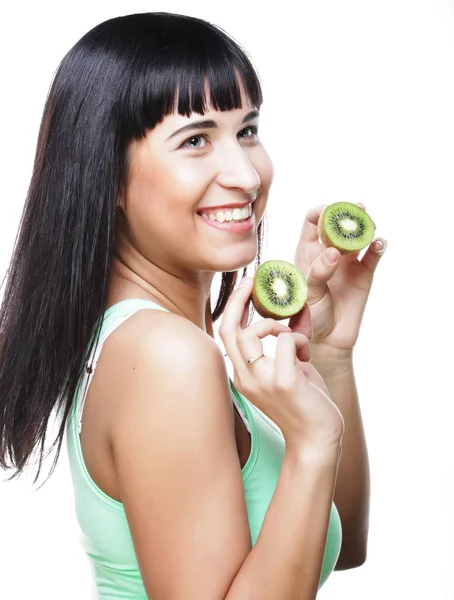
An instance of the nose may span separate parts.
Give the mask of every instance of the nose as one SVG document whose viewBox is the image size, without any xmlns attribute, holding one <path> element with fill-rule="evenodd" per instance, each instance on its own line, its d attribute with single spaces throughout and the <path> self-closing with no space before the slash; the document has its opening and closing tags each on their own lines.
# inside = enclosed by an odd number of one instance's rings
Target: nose
<svg viewBox="0 0 454 600">
<path fill-rule="evenodd" d="M 251 161 L 246 151 L 240 145 L 230 146 L 220 155 L 220 162 L 217 180 L 220 185 L 227 188 L 236 188 L 242 192 L 250 194 L 254 196 L 260 186 L 261 180 L 258 172 Z"/>
</svg>

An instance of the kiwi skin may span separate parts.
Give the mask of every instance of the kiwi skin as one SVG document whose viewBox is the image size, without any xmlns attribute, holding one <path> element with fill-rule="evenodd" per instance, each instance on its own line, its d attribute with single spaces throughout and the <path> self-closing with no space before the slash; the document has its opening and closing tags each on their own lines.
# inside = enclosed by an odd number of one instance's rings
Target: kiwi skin
<svg viewBox="0 0 454 600">
<path fill-rule="evenodd" d="M 261 304 L 256 294 L 255 285 L 256 281 L 256 277 L 254 275 L 254 282 L 253 286 L 251 299 L 254 307 L 258 314 L 264 318 L 272 318 L 275 320 L 282 320 L 286 318 L 276 314 L 270 311 L 265 307 Z"/>
<path fill-rule="evenodd" d="M 260 270 L 258 268 L 254 276 L 253 284 L 252 288 L 251 297 L 252 302 L 255 309 L 259 315 L 265 318 L 272 318 L 277 321 L 284 320 L 293 316 L 299 313 L 303 308 L 306 303 L 307 299 L 307 294 L 306 296 L 299 306 L 297 306 L 295 311 L 290 314 L 283 315 L 273 312 L 263 305 L 257 295 L 256 290 L 256 284 L 258 279 L 257 274 Z M 299 269 L 301 272 L 301 276 L 306 279 L 302 271 Z M 279 262 L 285 262 L 284 260 Z"/>
<path fill-rule="evenodd" d="M 330 205 L 320 214 L 317 226 L 318 231 L 318 235 L 322 243 L 326 248 L 333 247 L 337 249 L 343 255 L 351 254 L 360 251 L 358 250 L 351 250 L 339 248 L 329 237 L 326 233 L 324 228 L 323 221 L 325 211 Z M 356 205 L 353 205 L 357 208 L 361 208 Z M 374 230 L 376 228 L 374 222 Z"/>
</svg>

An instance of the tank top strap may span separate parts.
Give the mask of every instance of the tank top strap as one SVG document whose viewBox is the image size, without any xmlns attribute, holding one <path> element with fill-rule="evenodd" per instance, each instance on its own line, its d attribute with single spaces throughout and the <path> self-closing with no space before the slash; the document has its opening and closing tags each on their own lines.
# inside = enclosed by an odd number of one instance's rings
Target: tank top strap
<svg viewBox="0 0 454 600">
<path fill-rule="evenodd" d="M 82 421 L 82 413 L 89 386 L 93 377 L 103 346 L 109 335 L 120 325 L 139 310 L 148 308 L 162 310 L 168 312 L 169 311 L 151 300 L 133 298 L 121 301 L 113 305 L 106 310 L 101 317 L 103 321 L 98 342 L 93 348 L 90 356 L 85 366 L 85 369 L 80 381 L 79 391 L 82 390 L 82 394 L 78 394 L 78 400 L 76 403 L 76 415 L 79 435 L 80 434 Z"/>
<path fill-rule="evenodd" d="M 103 321 L 98 342 L 94 346 L 90 356 L 85 366 L 76 397 L 76 405 L 75 405 L 78 433 L 80 434 L 82 426 L 82 415 L 86 397 L 104 344 L 110 334 L 125 321 L 139 310 L 147 308 L 169 311 L 151 300 L 141 299 L 126 299 L 115 304 L 108 308 L 101 317 Z M 232 400 L 239 414 L 249 433 L 251 433 L 250 414 L 248 420 L 247 410 L 230 389 Z M 233 383 L 229 377 L 232 387 Z"/>
<path fill-rule="evenodd" d="M 250 413 L 247 417 L 246 412 L 246 407 L 244 401 L 237 392 L 235 395 L 236 389 L 232 380 L 229 375 L 230 391 L 231 398 L 247 430 L 252 435 L 250 420 L 252 420 L 252 416 Z"/>
</svg>

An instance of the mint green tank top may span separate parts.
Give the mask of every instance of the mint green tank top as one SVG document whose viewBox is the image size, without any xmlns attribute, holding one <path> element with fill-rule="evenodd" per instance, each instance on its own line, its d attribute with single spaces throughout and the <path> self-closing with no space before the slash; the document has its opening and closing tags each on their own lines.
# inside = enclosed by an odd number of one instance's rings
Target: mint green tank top
<svg viewBox="0 0 454 600">
<path fill-rule="evenodd" d="M 122 504 L 104 493 L 91 478 L 84 462 L 79 437 L 83 405 L 89 384 L 105 339 L 116 327 L 139 310 L 147 308 L 166 310 L 153 302 L 141 299 L 128 299 L 111 306 L 104 314 L 102 328 L 98 346 L 88 362 L 92 367 L 92 373 L 85 372 L 79 381 L 72 410 L 66 426 L 67 449 L 74 493 L 76 515 L 81 531 L 81 543 L 91 563 L 98 600 L 129 599 L 146 600 L 147 596 L 141 577 L 125 512 Z M 249 525 L 253 546 L 257 539 L 268 507 L 274 493 L 285 451 L 285 443 L 282 434 L 272 421 L 235 389 L 232 380 L 229 376 L 232 399 L 240 410 L 251 435 L 251 451 L 242 473 Z M 340 551 L 342 536 L 339 514 L 333 502 L 332 506 L 320 583 L 320 588 L 335 567 Z"/>
</svg>

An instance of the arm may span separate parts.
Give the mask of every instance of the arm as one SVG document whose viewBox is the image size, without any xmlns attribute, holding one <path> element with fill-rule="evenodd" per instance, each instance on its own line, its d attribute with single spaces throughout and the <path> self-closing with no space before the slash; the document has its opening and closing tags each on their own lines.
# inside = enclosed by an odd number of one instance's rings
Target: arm
<svg viewBox="0 0 454 600">
<path fill-rule="evenodd" d="M 368 458 L 352 363 L 352 353 L 357 340 L 363 315 L 372 284 L 374 273 L 386 249 L 386 240 L 378 237 L 360 257 L 360 253 L 341 256 L 338 250 L 331 248 L 325 249 L 319 240 L 317 223 L 324 206 L 320 206 L 309 211 L 304 222 L 295 254 L 295 262 L 308 276 L 308 296 L 312 325 L 297 316 L 289 321 L 292 330 L 312 335 L 311 352 L 311 362 L 323 378 L 328 388 L 332 401 L 336 404 L 344 418 L 343 452 L 334 499 L 341 517 L 344 541 L 336 570 L 358 567 L 365 562 L 367 543 L 370 487 Z"/>
<path fill-rule="evenodd" d="M 122 326 L 115 352 L 108 357 L 112 365 L 108 393 L 112 393 L 111 443 L 120 492 L 147 594 L 155 600 L 245 600 L 249 599 L 314 600 L 317 594 L 341 443 L 324 448 L 293 445 L 287 448 L 278 483 L 257 542 L 252 550 L 240 466 L 236 449 L 232 407 L 224 360 L 216 343 L 190 322 L 176 315 L 143 311 Z"/>
<path fill-rule="evenodd" d="M 370 478 L 368 456 L 352 361 L 352 350 L 343 351 L 320 344 L 312 344 L 311 349 L 311 362 L 323 377 L 329 391 L 331 399 L 337 406 L 342 414 L 345 425 L 342 447 L 342 458 L 340 463 L 334 498 L 342 522 L 343 536 L 342 547 L 336 570 L 350 569 L 361 565 L 366 561 L 369 518 L 370 486 Z"/>
<path fill-rule="evenodd" d="M 281 469 L 276 489 L 266 514 L 264 522 L 256 544 L 248 555 L 234 581 L 226 600 L 254 600 L 258 597 L 262 600 L 314 600 L 317 596 L 335 481 L 340 451 L 340 446 L 337 450 L 309 452 L 305 448 L 287 450 Z"/>
</svg>

